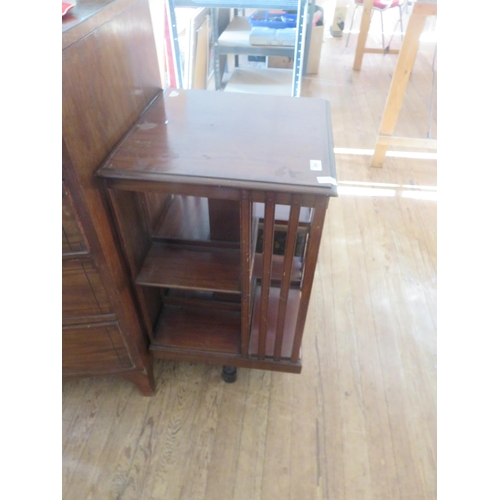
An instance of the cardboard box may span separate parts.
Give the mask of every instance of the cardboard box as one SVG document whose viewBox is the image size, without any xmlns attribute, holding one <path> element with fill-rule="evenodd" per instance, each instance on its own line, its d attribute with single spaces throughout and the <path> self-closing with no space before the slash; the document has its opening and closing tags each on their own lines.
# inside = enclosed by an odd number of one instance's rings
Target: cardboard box
<svg viewBox="0 0 500 500">
<path fill-rule="evenodd" d="M 319 66 L 324 30 L 324 25 L 320 26 L 313 26 L 311 33 L 311 38 L 308 57 L 307 69 L 306 74 L 318 74 Z M 288 68 L 293 69 L 293 58 L 274 56 L 268 56 L 268 68 Z"/>
</svg>

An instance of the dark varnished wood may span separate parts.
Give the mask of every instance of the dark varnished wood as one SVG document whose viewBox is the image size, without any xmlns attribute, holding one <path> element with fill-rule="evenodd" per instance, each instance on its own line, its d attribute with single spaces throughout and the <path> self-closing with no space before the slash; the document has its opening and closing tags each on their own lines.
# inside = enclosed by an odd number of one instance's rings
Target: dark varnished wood
<svg viewBox="0 0 500 500">
<path fill-rule="evenodd" d="M 250 334 L 250 356 L 259 356 L 259 358 L 270 357 L 274 357 L 276 353 L 275 349 L 280 291 L 278 287 L 270 287 L 268 301 L 269 303 L 267 321 L 266 342 L 264 348 L 264 355 L 261 357 L 260 348 L 260 327 L 262 292 L 262 288 L 257 286 L 251 333 Z M 297 321 L 297 317 L 301 295 L 301 291 L 294 289 L 290 289 L 287 303 L 287 313 L 284 326 L 282 340 L 282 346 L 278 356 L 291 360 L 292 353 L 293 341 L 295 337 Z"/>
<path fill-rule="evenodd" d="M 153 244 L 151 237 L 148 231 L 151 227 L 147 222 L 148 214 L 143 210 L 144 206 L 142 202 L 143 193 L 138 193 L 127 191 L 117 191 L 109 190 L 109 196 L 113 211 L 114 220 L 119 232 L 122 248 L 126 256 L 133 285 L 141 269 L 144 261 Z M 154 327 L 162 306 L 161 296 L 158 290 L 147 288 L 135 289 L 137 297 L 142 314 L 142 318 L 150 340 L 154 337 Z"/>
<path fill-rule="evenodd" d="M 154 37 L 147 0 L 124 0 L 102 1 L 78 0 L 77 5 L 63 20 L 62 85 L 63 177 L 68 196 L 66 206 L 63 199 L 63 224 L 70 236 L 66 241 L 71 248 L 63 248 L 63 375 L 90 375 L 113 373 L 133 380 L 145 395 L 154 391 L 147 337 L 137 307 L 130 276 L 102 186 L 94 176 L 96 170 L 161 89 Z M 76 220 L 84 242 L 85 255 L 74 249 L 76 234 L 72 220 Z M 113 319 L 112 326 L 96 326 L 102 318 Z M 82 258 L 79 266 L 75 266 L 75 259 Z M 108 348 L 111 341 L 114 349 Z M 89 292 L 94 295 L 93 303 Z"/>
<path fill-rule="evenodd" d="M 212 240 L 240 242 L 240 206 L 239 201 L 208 199 L 209 211 L 210 236 Z"/>
<path fill-rule="evenodd" d="M 252 204 L 249 192 L 244 189 L 241 194 L 240 225 L 240 253 L 241 263 L 240 267 L 241 281 L 241 351 L 244 358 L 248 357 L 249 336 L 249 332 L 251 321 L 251 311 L 250 307 L 251 299 L 251 276 L 253 264 L 252 253 L 254 248 L 252 244 L 252 222 L 253 218 L 252 213 Z"/>
<path fill-rule="evenodd" d="M 292 279 L 292 271 L 294 262 L 297 258 L 294 256 L 297 237 L 297 233 L 299 222 L 299 218 L 301 210 L 300 203 L 300 197 L 295 194 L 290 212 L 289 225 L 287 229 L 287 236 L 282 273 L 280 277 L 281 283 L 276 333 L 274 352 L 274 359 L 278 362 L 281 356 L 284 334 L 284 330 L 288 305 L 288 299 L 290 291 L 290 286 Z"/>
<path fill-rule="evenodd" d="M 126 178 L 117 170 L 99 170 L 95 174 L 106 178 L 108 188 L 130 191 L 139 191 L 155 193 L 168 193 L 180 195 L 232 200 L 240 200 L 240 189 L 250 189 L 252 185 L 244 182 L 232 181 L 210 178 L 196 179 L 196 183 L 187 183 L 185 177 L 176 175 L 169 175 L 168 179 L 162 174 L 157 174 L 148 172 L 144 175 L 138 172 L 134 172 L 134 179 Z M 292 193 L 300 193 L 302 197 L 302 206 L 307 207 L 314 207 L 316 200 L 314 193 L 316 189 L 305 186 L 301 189 L 290 187 L 290 191 L 275 191 L 276 204 L 291 204 Z M 265 203 L 265 191 L 252 190 L 252 200 L 260 203 Z M 205 185 L 197 184 L 203 180 L 207 181 Z M 326 196 L 336 196 L 336 191 Z M 283 190 L 288 188 L 280 186 Z"/>
<path fill-rule="evenodd" d="M 97 314 L 104 314 L 112 312 L 112 309 L 107 292 L 103 284 L 99 273 L 93 261 L 89 259 L 79 260 L 63 261 L 62 268 L 62 312 L 63 316 L 77 316 Z"/>
<path fill-rule="evenodd" d="M 181 348 L 186 348 L 203 351 L 212 351 L 235 354 L 239 352 L 239 344 L 238 340 L 241 328 L 239 312 L 209 308 L 195 308 L 176 306 L 167 306 L 163 310 L 158 323 L 156 331 L 154 346 Z"/>
<path fill-rule="evenodd" d="M 227 297 L 235 297 L 231 295 L 221 297 L 217 292 L 197 291 L 177 289 L 171 288 L 163 297 L 163 303 L 168 306 L 179 306 L 193 308 L 207 308 L 216 310 L 239 311 L 241 310 L 241 306 L 240 301 L 227 300 Z"/>
<path fill-rule="evenodd" d="M 122 338 L 118 322 L 105 323 L 81 326 L 67 326 L 63 328 L 62 343 L 63 350 L 62 361 L 63 370 L 77 374 L 85 373 L 90 370 L 94 373 L 114 372 L 125 369 L 129 369 L 134 367 Z"/>
<path fill-rule="evenodd" d="M 76 326 L 81 326 L 83 325 L 87 327 L 94 324 L 116 322 L 116 315 L 113 313 L 109 313 L 105 314 L 86 314 L 78 316 L 79 315 L 68 315 L 64 316 L 62 321 L 63 327 Z"/>
<path fill-rule="evenodd" d="M 271 282 L 274 233 L 275 198 L 273 193 L 266 193 L 266 199 L 264 221 L 264 236 L 262 258 L 263 263 L 260 307 L 259 318 L 259 332 L 258 353 L 259 359 L 263 359 L 265 355 L 266 341 L 268 330 L 269 299 Z"/>
<path fill-rule="evenodd" d="M 144 396 L 153 396 L 155 393 L 156 383 L 154 377 L 154 368 L 152 360 L 147 359 L 147 367 L 142 371 L 128 371 L 120 373 L 120 377 L 128 380 L 134 384 L 140 391 Z"/>
<path fill-rule="evenodd" d="M 239 354 L 222 353 L 202 350 L 169 347 L 168 348 L 157 345 L 152 345 L 151 350 L 155 358 L 167 359 L 179 361 L 202 363 L 217 365 L 228 365 L 245 368 L 291 373 L 300 373 L 302 369 L 302 365 L 300 361 L 294 363 L 289 360 L 283 359 L 278 362 L 274 361 L 272 357 L 261 360 L 257 359 L 257 357 L 245 358 Z"/>
<path fill-rule="evenodd" d="M 119 230 L 120 238 L 123 250 L 128 258 L 128 262 L 133 280 L 137 277 L 145 259 L 152 246 L 152 240 L 143 208 L 142 199 L 142 193 L 136 193 L 124 191 L 110 191 L 108 192 L 113 209 L 115 218 L 115 223 Z"/>
<path fill-rule="evenodd" d="M 289 199 L 289 205 L 283 205 L 277 204 L 275 208 L 275 219 L 277 223 L 285 223 L 289 222 L 291 206 L 293 203 L 292 198 Z M 309 224 L 311 220 L 311 208 L 307 206 L 302 206 L 300 210 L 299 222 L 304 225 Z M 265 204 L 263 203 L 254 203 L 254 215 L 262 219 L 264 218 Z"/>
<path fill-rule="evenodd" d="M 153 230 L 153 237 L 159 237 L 171 240 L 184 241 L 206 241 L 210 239 L 210 224 L 208 210 L 208 199 L 199 197 L 178 195 L 172 197 L 172 201 L 159 219 Z"/>
<path fill-rule="evenodd" d="M 113 155 L 99 171 L 103 176 L 123 178 L 206 185 L 215 185 L 294 192 L 307 192 L 329 196 L 336 195 L 336 187 L 318 183 L 317 176 L 335 176 L 331 135 L 327 126 L 329 118 L 329 104 L 320 99 L 298 99 L 278 96 L 246 95 L 219 92 L 167 90 L 153 104 L 117 148 Z M 310 171 L 310 160 L 321 160 L 323 172 Z M 297 125 L 298 116 L 302 123 L 308 123 L 307 127 Z"/>
<path fill-rule="evenodd" d="M 88 253 L 89 246 L 84 234 L 84 232 L 75 210 L 71 194 L 63 181 L 62 190 L 62 252 L 63 256 L 73 256 L 76 254 L 80 255 Z"/>
<path fill-rule="evenodd" d="M 72 2 L 75 6 L 71 11 L 62 18 L 62 48 L 65 48 L 79 40 L 108 20 L 112 17 L 121 12 L 133 4 L 135 0 L 127 0 L 120 2 L 113 0 L 73 0 Z"/>
<path fill-rule="evenodd" d="M 335 188 L 317 184 L 316 172 L 301 160 L 301 175 L 282 178 L 273 169 L 274 156 L 269 154 L 266 161 L 259 156 L 273 141 L 280 144 L 281 130 L 259 144 L 252 144 L 252 133 L 235 138 L 234 144 L 227 141 L 233 136 L 225 131 L 226 148 L 217 152 L 217 160 L 204 170 L 196 158 L 213 150 L 204 140 L 205 130 L 197 116 L 214 104 L 210 91 L 191 98 L 191 91 L 181 91 L 171 97 L 164 95 L 157 99 L 120 143 L 96 174 L 105 178 L 114 214 L 141 306 L 152 328 L 150 350 L 155 357 L 295 372 L 300 372 L 299 354 L 327 200 L 336 193 Z M 229 97 L 216 97 L 221 107 L 214 123 L 223 115 L 232 123 L 229 112 L 253 120 L 244 102 L 247 96 Z M 327 149 L 331 144 L 324 106 L 309 100 L 307 119 L 323 121 L 323 128 L 319 140 Z M 236 161 L 233 155 L 235 143 L 246 156 L 253 151 L 263 162 L 256 170 L 252 162 Z M 161 301 L 161 309 L 149 310 L 145 294 L 151 289 Z M 335 176 L 333 157 L 327 153 L 322 174 Z M 256 122 L 264 124 L 276 109 L 274 101 Z M 286 117 L 288 101 L 284 99 L 278 106 Z M 189 129 L 192 136 L 190 144 L 182 139 Z M 167 99 L 178 100 L 179 105 L 165 105 Z M 287 163 L 292 167 L 296 159 L 288 155 Z M 256 180 L 254 169 L 262 177 Z M 301 146 L 307 147 L 303 136 Z"/>
<path fill-rule="evenodd" d="M 293 343 L 292 362 L 298 361 L 300 354 L 300 350 L 305 323 L 312 287 L 319 249 L 327 207 L 330 199 L 326 197 L 318 197 L 314 212 L 309 239 L 308 249 L 305 262 L 303 276 L 302 296 L 297 317 L 297 325 Z"/>
<path fill-rule="evenodd" d="M 154 243 L 151 248 L 136 279 L 136 284 L 146 286 L 154 286 L 158 287 L 220 291 L 231 293 L 240 293 L 240 272 L 239 251 L 231 249 L 220 249 L 209 247 L 202 247 Z"/>
<path fill-rule="evenodd" d="M 280 255 L 272 255 L 271 276 L 271 281 L 279 281 L 282 279 L 284 271 L 284 256 Z M 295 281 L 300 280 L 302 271 L 302 262 L 300 257 L 293 257 L 289 271 L 291 280 Z M 253 271 L 254 275 L 259 278 L 262 278 L 263 273 L 262 264 L 262 254 L 258 252 L 255 256 L 255 261 Z"/>
<path fill-rule="evenodd" d="M 171 195 L 167 195 L 160 193 L 142 193 L 140 202 L 142 206 L 142 211 L 146 214 L 145 219 L 149 234 L 153 234 L 155 228 L 159 225 L 161 220 L 164 216 L 172 202 L 173 197 Z"/>
</svg>

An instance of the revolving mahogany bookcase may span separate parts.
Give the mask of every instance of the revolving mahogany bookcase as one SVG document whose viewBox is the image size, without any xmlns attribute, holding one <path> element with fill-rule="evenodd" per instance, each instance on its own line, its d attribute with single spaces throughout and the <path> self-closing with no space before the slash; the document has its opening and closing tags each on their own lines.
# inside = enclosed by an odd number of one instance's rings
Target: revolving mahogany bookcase
<svg viewBox="0 0 500 500">
<path fill-rule="evenodd" d="M 330 196 L 337 196 L 329 104 L 325 100 L 189 90 L 167 90 L 156 98 L 138 121 L 123 138 L 96 174 L 103 179 L 150 342 L 149 350 L 155 357 L 223 365 L 224 380 L 235 381 L 236 366 L 299 373 L 301 344 L 325 216 Z"/>
</svg>

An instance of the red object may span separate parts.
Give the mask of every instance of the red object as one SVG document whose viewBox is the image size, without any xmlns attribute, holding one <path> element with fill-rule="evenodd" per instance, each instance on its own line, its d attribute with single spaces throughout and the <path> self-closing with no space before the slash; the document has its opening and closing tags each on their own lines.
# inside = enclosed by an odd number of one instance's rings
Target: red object
<svg viewBox="0 0 500 500">
<path fill-rule="evenodd" d="M 62 16 L 63 16 L 68 12 L 74 7 L 74 4 L 73 4 L 66 2 L 62 2 Z"/>
<path fill-rule="evenodd" d="M 399 6 L 401 2 L 398 0 L 393 0 L 392 2 L 389 0 L 374 0 L 373 5 L 374 8 L 384 10 L 388 8 L 391 8 Z M 355 0 L 356 5 L 357 4 L 363 4 L 365 0 Z"/>
<path fill-rule="evenodd" d="M 174 49 L 174 44 L 172 28 L 172 21 L 169 10 L 165 4 L 165 32 L 166 54 L 166 61 L 168 80 L 168 88 L 180 88 L 178 76 L 176 72 L 176 67 Z"/>
</svg>

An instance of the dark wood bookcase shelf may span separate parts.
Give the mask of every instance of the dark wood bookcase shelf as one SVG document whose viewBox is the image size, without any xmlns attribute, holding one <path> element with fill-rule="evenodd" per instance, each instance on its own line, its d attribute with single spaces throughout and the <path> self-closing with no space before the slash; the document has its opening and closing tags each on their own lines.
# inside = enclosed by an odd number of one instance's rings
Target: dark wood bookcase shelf
<svg viewBox="0 0 500 500">
<path fill-rule="evenodd" d="M 238 250 L 232 249 L 194 246 L 176 245 L 154 242 L 136 279 L 136 285 L 158 287 L 216 291 L 231 293 L 240 293 L 240 254 Z"/>
<path fill-rule="evenodd" d="M 216 92 L 166 90 L 150 107 L 135 127 L 127 134 L 97 174 L 104 179 L 126 257 L 135 280 L 135 290 L 150 338 L 150 350 L 155 357 L 298 373 L 301 369 L 300 351 L 323 226 L 329 198 L 336 195 L 334 167 L 328 104 L 323 100 L 229 94 Z M 333 179 L 332 185 L 319 182 L 318 173 L 310 169 L 311 160 L 324 166 L 321 176 Z M 310 133 L 297 134 L 294 121 L 301 116 L 302 127 Z"/>
<path fill-rule="evenodd" d="M 222 353 L 238 354 L 241 325 L 241 317 L 239 311 L 231 311 L 201 307 L 164 306 L 161 313 L 155 332 L 154 345 L 165 348 L 190 349 Z"/>
</svg>

